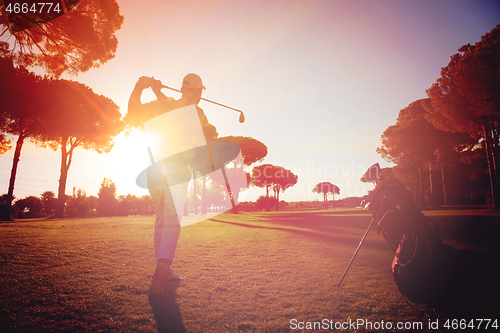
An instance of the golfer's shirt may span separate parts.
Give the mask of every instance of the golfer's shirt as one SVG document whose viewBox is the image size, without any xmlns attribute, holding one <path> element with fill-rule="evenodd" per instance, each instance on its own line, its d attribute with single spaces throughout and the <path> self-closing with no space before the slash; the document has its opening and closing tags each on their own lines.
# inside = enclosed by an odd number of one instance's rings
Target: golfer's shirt
<svg viewBox="0 0 500 333">
<path fill-rule="evenodd" d="M 180 100 L 176 100 L 170 97 L 166 97 L 147 103 L 143 104 L 139 109 L 139 113 L 135 115 L 129 115 L 133 117 L 135 122 L 139 121 L 146 122 L 160 115 L 187 106 Z M 199 122 L 201 125 L 205 138 L 207 142 L 213 141 L 217 136 L 217 132 L 215 127 L 211 124 L 209 122 L 202 109 L 196 105 L 196 107 L 198 114 Z"/>
</svg>

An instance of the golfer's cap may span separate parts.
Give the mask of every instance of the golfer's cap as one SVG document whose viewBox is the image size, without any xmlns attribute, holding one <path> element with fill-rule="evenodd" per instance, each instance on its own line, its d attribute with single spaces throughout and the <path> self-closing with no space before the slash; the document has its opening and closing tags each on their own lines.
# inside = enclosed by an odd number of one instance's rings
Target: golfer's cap
<svg viewBox="0 0 500 333">
<path fill-rule="evenodd" d="M 191 73 L 185 76 L 182 83 L 182 87 L 186 88 L 195 89 L 206 89 L 202 82 L 201 78 L 198 75 Z"/>
</svg>

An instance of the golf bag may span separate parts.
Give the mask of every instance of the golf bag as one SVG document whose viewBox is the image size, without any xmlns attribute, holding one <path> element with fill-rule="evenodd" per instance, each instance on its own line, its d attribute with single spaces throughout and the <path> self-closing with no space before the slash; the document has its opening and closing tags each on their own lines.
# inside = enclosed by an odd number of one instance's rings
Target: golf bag
<svg viewBox="0 0 500 333">
<path fill-rule="evenodd" d="M 393 279 L 401 292 L 407 299 L 415 303 L 426 304 L 432 306 L 439 302 L 446 290 L 447 285 L 454 271 L 456 264 L 456 255 L 454 250 L 451 246 L 444 244 L 439 236 L 439 227 L 420 211 L 402 184 L 393 177 L 379 182 L 370 203 L 369 208 L 378 224 L 378 232 L 382 234 L 395 254 L 391 267 Z"/>
</svg>

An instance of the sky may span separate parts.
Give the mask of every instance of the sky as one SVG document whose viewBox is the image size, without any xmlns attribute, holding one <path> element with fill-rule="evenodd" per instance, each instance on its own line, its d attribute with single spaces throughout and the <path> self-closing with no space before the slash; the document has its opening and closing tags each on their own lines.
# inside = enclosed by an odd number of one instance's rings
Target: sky
<svg viewBox="0 0 500 333">
<path fill-rule="evenodd" d="M 462 45 L 475 43 L 500 22 L 500 2 L 491 0 L 404 0 L 318 0 L 310 1 L 296 0 L 257 1 L 229 0 L 138 1 L 117 0 L 125 22 L 116 34 L 119 43 L 115 58 L 101 66 L 75 76 L 63 76 L 85 84 L 97 93 L 111 98 L 125 115 L 130 94 L 140 76 L 151 76 L 174 88 L 180 88 L 183 77 L 190 72 L 198 74 L 207 88 L 202 97 L 242 110 L 247 121 L 238 123 L 239 113 L 202 101 L 199 105 L 221 136 L 248 136 L 263 142 L 268 148 L 268 154 L 262 162 L 282 166 L 298 175 L 298 184 L 280 194 L 280 199 L 287 201 L 322 200 L 322 196 L 311 191 L 318 182 L 328 181 L 340 187 L 340 198 L 365 195 L 373 186 L 359 182 L 362 173 L 372 164 L 379 163 L 383 167 L 391 167 L 376 152 L 382 134 L 387 127 L 395 123 L 399 111 L 414 101 L 426 97 L 426 90 L 440 77 L 440 71 Z M 116 183 L 118 195 L 134 194 L 140 196 L 148 193 L 135 184 L 136 177 L 148 164 L 148 154 L 139 133 L 135 132 L 128 137 L 119 136 L 111 153 L 102 155 L 78 147 L 68 174 L 66 193 L 71 195 L 72 187 L 83 189 L 89 195 L 97 195 L 102 180 L 106 177 Z M 17 198 L 40 194 L 47 190 L 57 193 L 60 170 L 60 152 L 24 144 L 14 193 Z M 0 156 L 0 182 L 7 193 L 13 154 L 12 150 Z M 252 187 L 241 196 L 246 200 L 254 200 L 265 193 L 264 189 Z M 144 91 L 142 102 L 155 99 L 151 91 Z M 168 90 L 162 90 L 167 95 L 178 99 L 181 94 Z"/>
</svg>

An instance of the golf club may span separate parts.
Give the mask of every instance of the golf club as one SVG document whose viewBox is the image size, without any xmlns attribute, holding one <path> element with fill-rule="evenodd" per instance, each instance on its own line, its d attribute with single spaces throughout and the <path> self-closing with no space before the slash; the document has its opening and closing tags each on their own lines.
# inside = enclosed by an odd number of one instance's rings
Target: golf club
<svg viewBox="0 0 500 333">
<path fill-rule="evenodd" d="M 225 105 L 203 98 L 200 99 L 217 105 L 218 105 L 235 111 L 240 112 L 239 122 L 242 123 L 246 120 L 242 111 Z M 182 93 L 180 90 L 176 89 L 163 85 L 160 87 L 165 88 L 181 93 Z"/>
<path fill-rule="evenodd" d="M 345 271 L 341 278 L 341 279 L 337 287 L 340 287 L 341 284 L 348 271 L 356 256 L 368 233 L 375 219 L 373 217 L 367 229 L 358 246 Z"/>
</svg>

